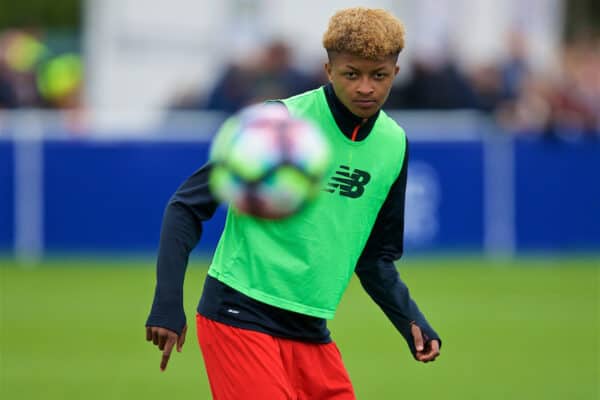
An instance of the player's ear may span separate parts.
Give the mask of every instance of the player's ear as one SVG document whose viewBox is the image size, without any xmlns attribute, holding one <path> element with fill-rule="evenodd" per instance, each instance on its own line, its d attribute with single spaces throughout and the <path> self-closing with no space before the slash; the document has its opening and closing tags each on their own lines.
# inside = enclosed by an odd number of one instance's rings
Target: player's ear
<svg viewBox="0 0 600 400">
<path fill-rule="evenodd" d="M 400 69 L 401 68 L 397 65 L 396 64 L 394 71 L 394 76 L 395 76 L 399 73 Z"/>
<path fill-rule="evenodd" d="M 332 70 L 331 61 L 329 61 L 324 64 L 324 69 L 327 75 L 329 82 L 332 82 Z"/>
</svg>

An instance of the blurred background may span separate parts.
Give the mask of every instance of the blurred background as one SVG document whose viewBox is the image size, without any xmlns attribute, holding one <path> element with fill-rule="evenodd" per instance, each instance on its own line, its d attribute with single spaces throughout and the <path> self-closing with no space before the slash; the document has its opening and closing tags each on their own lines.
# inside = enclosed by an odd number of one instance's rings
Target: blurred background
<svg viewBox="0 0 600 400">
<path fill-rule="evenodd" d="M 426 314 L 445 340 L 442 359 L 430 366 L 413 365 L 403 341 L 353 280 L 331 327 L 361 399 L 393 399 L 401 394 L 452 399 L 598 399 L 600 385 L 600 3 L 593 0 L 480 0 L 326 1 L 225 0 L 218 2 L 183 0 L 0 0 L 0 398 L 155 398 L 163 396 L 210 398 L 193 333 L 188 340 L 187 354 L 174 355 L 169 373 L 157 379 L 159 354 L 143 342 L 143 325 L 152 299 L 155 257 L 164 205 L 181 182 L 206 161 L 211 138 L 225 118 L 245 105 L 298 93 L 325 84 L 321 38 L 330 16 L 338 9 L 357 5 L 386 8 L 406 23 L 406 47 L 399 58 L 400 71 L 385 109 L 406 131 L 411 143 L 404 256 L 398 267 Z M 225 211 L 219 208 L 193 255 L 186 285 L 186 310 L 191 321 L 206 269 L 223 225 Z"/>
</svg>

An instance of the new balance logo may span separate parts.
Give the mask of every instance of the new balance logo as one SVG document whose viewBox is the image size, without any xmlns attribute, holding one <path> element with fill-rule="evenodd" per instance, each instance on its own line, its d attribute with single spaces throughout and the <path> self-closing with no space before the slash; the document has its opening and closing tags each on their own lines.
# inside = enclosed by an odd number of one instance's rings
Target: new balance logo
<svg viewBox="0 0 600 400">
<path fill-rule="evenodd" d="M 334 176 L 332 176 L 327 186 L 324 190 L 330 193 L 334 193 L 339 190 L 339 195 L 353 198 L 358 198 L 364 193 L 365 187 L 370 180 L 370 175 L 368 172 L 357 169 L 351 170 L 350 166 L 340 165 Z"/>
</svg>

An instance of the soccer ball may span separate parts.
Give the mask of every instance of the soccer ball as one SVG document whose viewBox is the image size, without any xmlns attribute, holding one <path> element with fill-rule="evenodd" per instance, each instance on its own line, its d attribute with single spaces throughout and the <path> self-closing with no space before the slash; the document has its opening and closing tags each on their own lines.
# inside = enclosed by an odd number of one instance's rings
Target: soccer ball
<svg viewBox="0 0 600 400">
<path fill-rule="evenodd" d="M 287 217 L 295 213 L 316 196 L 320 190 L 323 177 L 329 166 L 330 156 L 329 144 L 317 127 L 304 120 L 291 117 L 286 107 L 279 103 L 268 103 L 247 108 L 226 122 L 214 140 L 211 150 L 211 159 L 213 166 L 209 181 L 209 187 L 216 198 L 233 206 L 242 213 L 265 219 L 279 219 Z"/>
</svg>

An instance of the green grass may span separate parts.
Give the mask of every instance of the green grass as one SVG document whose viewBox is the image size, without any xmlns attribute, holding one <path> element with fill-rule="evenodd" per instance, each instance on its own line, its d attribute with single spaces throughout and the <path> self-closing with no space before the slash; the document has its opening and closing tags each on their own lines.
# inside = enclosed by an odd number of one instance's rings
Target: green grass
<svg viewBox="0 0 600 400">
<path fill-rule="evenodd" d="M 600 260 L 591 258 L 586 260 L 532 260 L 490 264 L 479 259 L 443 260 L 409 260 L 401 264 L 401 273 L 421 307 L 445 340 L 439 361 L 424 365 L 413 361 L 402 338 L 362 290 L 357 281 L 353 280 L 330 327 L 352 378 L 359 399 L 558 399 L 599 399 L 599 346 Z M 151 302 L 154 279 L 152 262 L 107 262 L 84 260 L 46 263 L 36 269 L 22 269 L 8 261 L 0 261 L 0 399 L 99 399 L 210 399 L 210 394 L 193 328 L 182 353 L 173 355 L 166 373 L 159 372 L 160 353 L 144 340 L 144 323 Z M 186 282 L 186 306 L 188 320 L 192 321 L 206 271 L 202 264 L 193 264 L 189 269 Z"/>
</svg>

